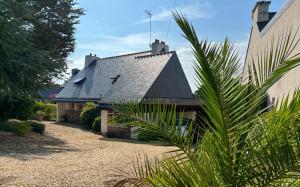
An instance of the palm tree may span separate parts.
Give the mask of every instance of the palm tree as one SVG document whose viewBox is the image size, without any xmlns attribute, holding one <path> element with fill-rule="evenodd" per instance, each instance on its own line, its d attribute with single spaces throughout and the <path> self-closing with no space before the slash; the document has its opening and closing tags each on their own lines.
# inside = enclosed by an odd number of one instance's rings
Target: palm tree
<svg viewBox="0 0 300 187">
<path fill-rule="evenodd" d="M 127 125 L 136 126 L 139 130 L 156 134 L 164 140 L 179 148 L 164 156 L 163 160 L 138 157 L 133 169 L 124 180 L 120 181 L 119 185 L 129 183 L 141 186 L 257 186 L 299 185 L 300 173 L 300 125 L 299 121 L 300 101 L 300 91 L 296 92 L 280 102 L 275 107 L 269 108 L 269 112 L 260 108 L 266 95 L 266 91 L 277 81 L 289 71 L 300 63 L 299 55 L 288 58 L 294 48 L 299 42 L 290 31 L 282 35 L 279 42 L 268 48 L 250 63 L 247 81 L 241 81 L 243 77 L 237 53 L 227 39 L 221 44 L 210 43 L 205 40 L 199 41 L 196 32 L 185 16 L 179 13 L 174 13 L 175 20 L 183 32 L 183 36 L 190 42 L 195 59 L 194 68 L 196 75 L 202 105 L 206 114 L 201 120 L 207 128 L 204 135 L 194 142 L 194 122 L 189 122 L 188 128 L 182 134 L 183 114 L 178 118 L 175 105 L 164 105 L 156 104 L 144 105 L 132 102 L 114 104 L 114 108 L 118 113 L 116 120 L 122 120 Z"/>
</svg>

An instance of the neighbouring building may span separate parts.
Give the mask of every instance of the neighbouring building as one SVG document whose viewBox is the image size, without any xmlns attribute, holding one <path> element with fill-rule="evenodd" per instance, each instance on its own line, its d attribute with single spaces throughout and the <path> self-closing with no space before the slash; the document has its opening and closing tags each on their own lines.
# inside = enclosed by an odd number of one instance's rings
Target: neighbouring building
<svg viewBox="0 0 300 187">
<path fill-rule="evenodd" d="M 63 85 L 58 85 L 60 86 L 57 86 L 53 88 L 43 90 L 39 92 L 40 98 L 40 100 L 48 102 L 46 101 L 52 101 L 64 87 Z"/>
<path fill-rule="evenodd" d="M 109 105 L 119 101 L 137 101 L 145 104 L 158 101 L 165 104 L 176 104 L 178 110 L 184 110 L 185 117 L 189 119 L 195 119 L 196 111 L 200 106 L 199 101 L 194 97 L 179 60 L 175 51 L 169 51 L 169 47 L 163 42 L 155 40 L 150 51 L 146 51 L 116 56 L 101 58 L 91 54 L 86 56 L 84 68 L 71 77 L 65 85 L 64 89 L 56 96 L 57 106 L 57 122 L 62 121 L 65 117 L 70 121 L 78 121 L 80 112 L 85 102 L 96 102 L 101 109 L 101 131 L 104 135 L 110 132 L 126 133 L 130 133 L 131 129 L 126 129 L 118 128 L 114 126 L 110 126 L 108 122 L 114 112 L 110 109 Z"/>
<path fill-rule="evenodd" d="M 252 58 L 257 58 L 259 53 L 263 52 L 267 45 L 271 46 L 272 39 L 276 45 L 280 39 L 279 36 L 286 33 L 292 28 L 292 36 L 294 36 L 300 25 L 300 0 L 287 0 L 282 8 L 277 12 L 270 12 L 269 7 L 271 3 L 270 1 L 263 1 L 257 2 L 252 12 L 252 16 L 253 24 L 251 31 L 247 54 L 246 59 L 246 64 L 244 68 L 244 78 L 247 79 L 248 75 L 248 66 Z M 292 93 L 300 86 L 300 66 L 299 66 L 289 72 L 276 83 L 268 90 L 269 104 L 273 103 L 279 99 Z M 291 57 L 300 52 L 300 45 L 299 43 L 290 56 Z M 300 39 L 300 29 L 296 35 L 296 39 Z"/>
</svg>

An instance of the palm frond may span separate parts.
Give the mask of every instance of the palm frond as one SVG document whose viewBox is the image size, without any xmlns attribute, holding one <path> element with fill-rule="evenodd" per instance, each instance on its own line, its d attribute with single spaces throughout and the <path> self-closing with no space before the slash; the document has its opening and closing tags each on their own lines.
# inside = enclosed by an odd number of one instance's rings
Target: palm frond
<svg viewBox="0 0 300 187">
<path fill-rule="evenodd" d="M 300 64 L 299 54 L 289 58 L 292 51 L 299 40 L 289 32 L 282 35 L 278 42 L 272 42 L 271 47 L 267 47 L 249 69 L 250 81 L 245 84 L 241 84 L 242 75 L 238 56 L 234 48 L 227 39 L 221 44 L 210 43 L 206 40 L 199 41 L 195 30 L 183 14 L 176 12 L 173 15 L 185 38 L 190 42 L 195 59 L 194 67 L 201 100 L 205 114 L 200 121 L 208 128 L 204 136 L 200 138 L 194 144 L 194 122 L 188 122 L 188 128 L 182 134 L 181 126 L 184 120 L 182 111 L 178 113 L 175 105 L 146 104 L 136 103 L 123 103 L 115 104 L 114 109 L 118 114 L 119 119 L 129 125 L 137 126 L 141 130 L 149 131 L 161 136 L 165 140 L 179 148 L 179 150 L 159 161 L 154 165 L 146 164 L 147 172 L 138 172 L 148 176 L 136 176 L 144 179 L 154 186 L 245 186 L 249 185 L 262 186 L 282 184 L 297 184 L 299 176 L 300 146 L 298 114 L 300 107 L 299 92 L 293 95 L 291 102 L 287 98 L 278 106 L 278 110 L 273 109 L 271 113 L 265 113 L 265 108 L 260 106 L 264 104 L 267 90 L 290 70 Z M 136 167 L 138 171 L 144 167 Z"/>
</svg>

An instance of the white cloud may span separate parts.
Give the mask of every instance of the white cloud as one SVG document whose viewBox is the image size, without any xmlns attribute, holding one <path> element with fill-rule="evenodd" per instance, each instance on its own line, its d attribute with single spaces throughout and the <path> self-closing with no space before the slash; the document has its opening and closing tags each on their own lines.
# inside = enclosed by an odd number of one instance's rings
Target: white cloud
<svg viewBox="0 0 300 187">
<path fill-rule="evenodd" d="M 195 1 L 191 3 L 174 9 L 169 9 L 164 7 L 157 11 L 153 13 L 152 17 L 152 21 L 165 21 L 170 20 L 170 19 L 172 16 L 172 11 L 178 11 L 182 13 L 190 19 L 196 19 L 210 17 L 214 14 L 214 10 L 211 4 L 207 3 L 200 3 L 197 1 Z M 149 18 L 139 21 L 138 23 L 144 23 L 149 22 Z"/>
<path fill-rule="evenodd" d="M 149 49 L 149 33 L 145 32 L 146 33 L 136 33 L 130 34 L 123 36 L 109 35 L 103 34 L 99 34 L 96 39 L 95 39 L 91 42 L 89 42 L 78 44 L 78 49 L 87 50 L 97 50 L 97 51 L 106 53 L 107 52 L 115 54 L 118 53 L 123 53 L 132 51 L 136 51 L 145 50 Z M 155 32 L 153 33 L 152 34 L 152 38 L 162 38 L 163 33 Z"/>
</svg>

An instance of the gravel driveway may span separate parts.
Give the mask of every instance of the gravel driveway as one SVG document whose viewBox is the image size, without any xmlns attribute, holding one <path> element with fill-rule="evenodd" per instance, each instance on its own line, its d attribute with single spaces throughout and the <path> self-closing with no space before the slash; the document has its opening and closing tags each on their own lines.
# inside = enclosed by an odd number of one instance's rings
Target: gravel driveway
<svg viewBox="0 0 300 187">
<path fill-rule="evenodd" d="M 44 136 L 33 133 L 27 137 L 21 137 L 8 133 L 0 132 L 0 186 L 112 186 L 118 179 L 116 169 L 128 169 L 132 165 L 131 163 L 137 154 L 146 154 L 150 156 L 159 156 L 163 153 L 175 149 L 171 147 L 150 145 L 151 144 L 142 144 L 138 142 L 113 139 L 108 139 L 72 125 L 64 124 L 57 124 L 50 122 L 45 122 L 46 126 L 46 132 Z"/>
</svg>

